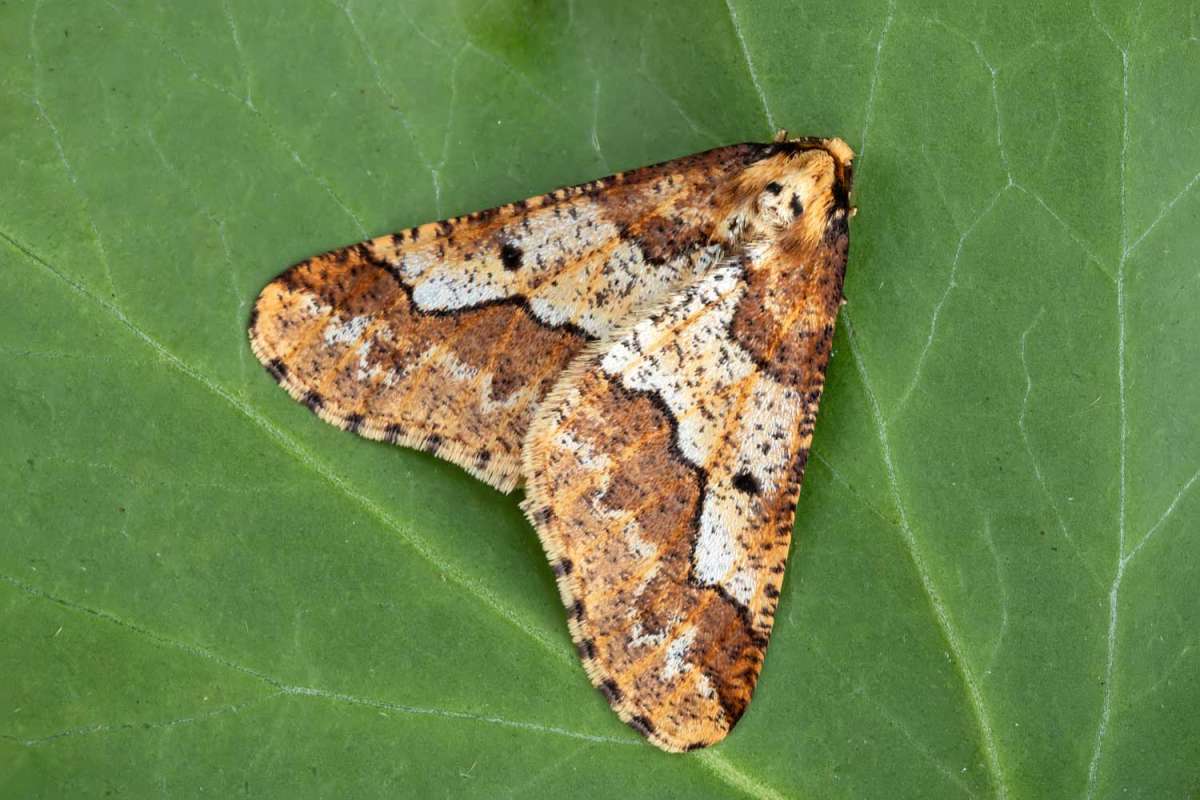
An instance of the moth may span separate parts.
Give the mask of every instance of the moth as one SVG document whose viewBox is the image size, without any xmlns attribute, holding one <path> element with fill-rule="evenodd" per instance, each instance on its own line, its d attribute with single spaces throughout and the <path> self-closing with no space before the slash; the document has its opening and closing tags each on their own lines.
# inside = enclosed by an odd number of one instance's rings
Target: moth
<svg viewBox="0 0 1200 800">
<path fill-rule="evenodd" d="M 774 141 L 722 147 L 494 208 L 381 236 L 299 262 L 267 285 L 256 301 L 248 329 L 253 352 L 282 387 L 324 420 L 365 437 L 432 452 L 506 493 L 524 484 L 523 508 L 546 549 L 583 667 L 621 719 L 665 751 L 693 750 L 723 740 L 747 708 L 760 672 L 779 598 L 798 499 L 843 292 L 854 153 L 838 138 L 788 138 L 783 131 Z"/>
</svg>

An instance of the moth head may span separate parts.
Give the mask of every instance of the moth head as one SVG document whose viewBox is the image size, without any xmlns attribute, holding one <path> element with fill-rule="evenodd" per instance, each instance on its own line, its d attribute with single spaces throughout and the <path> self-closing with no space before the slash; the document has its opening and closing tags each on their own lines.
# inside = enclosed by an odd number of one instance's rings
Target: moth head
<svg viewBox="0 0 1200 800">
<path fill-rule="evenodd" d="M 788 227 L 803 216 L 812 203 L 815 186 L 814 178 L 804 171 L 791 168 L 786 157 L 781 156 L 779 166 L 768 171 L 765 177 L 769 178 L 758 190 L 755 206 L 756 214 L 766 223 L 772 227 L 779 228 Z"/>
<path fill-rule="evenodd" d="M 747 188 L 753 197 L 753 213 L 761 225 L 776 229 L 799 229 L 815 236 L 824 231 L 828 225 L 844 225 L 853 212 L 850 203 L 853 151 L 840 139 L 805 138 L 780 141 L 772 145 L 773 154 L 749 171 L 746 178 L 753 182 Z"/>
</svg>

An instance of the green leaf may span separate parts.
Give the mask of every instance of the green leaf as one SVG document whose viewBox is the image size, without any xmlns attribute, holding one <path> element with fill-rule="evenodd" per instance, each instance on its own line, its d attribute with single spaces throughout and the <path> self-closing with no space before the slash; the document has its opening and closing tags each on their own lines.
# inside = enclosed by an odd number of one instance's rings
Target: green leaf
<svg viewBox="0 0 1200 800">
<path fill-rule="evenodd" d="M 33 0 L 0 4 L 0 220 L 0 382 L 7 405 L 0 426 L 0 794 L 16 797 L 168 796 L 501 797 L 1179 797 L 1200 792 L 1200 538 L 1200 369 L 1200 96 L 1200 16 L 1169 0 L 1005 4 L 1003 9 L 907 0 L 639 2 L 293 0 L 287 3 Z M 681 757 L 659 753 L 618 722 L 576 663 L 549 569 L 515 503 L 429 456 L 361 440 L 322 423 L 279 391 L 249 353 L 244 332 L 250 299 L 282 266 L 335 245 L 721 144 L 770 137 L 775 127 L 846 138 L 859 153 L 847 296 L 778 621 L 757 697 L 738 729 L 718 748 Z"/>
</svg>

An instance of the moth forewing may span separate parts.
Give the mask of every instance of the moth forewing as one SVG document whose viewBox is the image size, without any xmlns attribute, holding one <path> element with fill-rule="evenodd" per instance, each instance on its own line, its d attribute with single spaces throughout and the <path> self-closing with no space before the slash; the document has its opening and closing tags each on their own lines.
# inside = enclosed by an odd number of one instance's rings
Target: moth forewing
<svg viewBox="0 0 1200 800">
<path fill-rule="evenodd" d="M 431 451 L 506 492 L 525 480 L 528 510 L 558 577 L 573 636 L 588 673 L 623 719 L 665 750 L 709 745 L 726 735 L 746 707 L 758 676 L 782 580 L 795 503 L 824 376 L 845 261 L 852 152 L 840 139 L 783 139 L 719 148 L 472 214 L 387 235 L 301 261 L 263 288 L 250 318 L 250 340 L 255 355 L 286 390 L 325 420 L 366 437 Z"/>
<path fill-rule="evenodd" d="M 262 291 L 251 314 L 250 337 L 254 353 L 291 395 L 333 424 L 371 438 L 431 451 L 506 492 L 520 480 L 520 448 L 535 406 L 580 348 L 608 333 L 634 309 L 659 301 L 710 267 L 733 237 L 727 206 L 713 202 L 715 190 L 774 154 L 780 145 L 741 144 L 721 148 L 545 194 L 494 209 L 408 229 L 307 259 L 288 269 Z"/>
<path fill-rule="evenodd" d="M 577 648 L 590 676 L 622 718 L 662 748 L 679 752 L 722 740 L 744 712 L 757 681 L 779 596 L 798 496 L 841 297 L 847 242 L 849 150 L 832 143 L 723 189 L 728 197 L 754 200 L 740 205 L 742 237 L 727 259 L 654 310 L 579 356 L 540 406 L 525 444 L 526 508 L 553 563 Z"/>
</svg>

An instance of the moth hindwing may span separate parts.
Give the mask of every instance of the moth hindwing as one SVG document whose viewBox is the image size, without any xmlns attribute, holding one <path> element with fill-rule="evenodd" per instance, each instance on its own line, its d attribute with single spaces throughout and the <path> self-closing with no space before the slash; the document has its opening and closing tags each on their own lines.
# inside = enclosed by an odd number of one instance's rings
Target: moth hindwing
<svg viewBox="0 0 1200 800">
<path fill-rule="evenodd" d="M 781 588 L 794 514 L 839 307 L 848 244 L 852 151 L 839 139 L 785 139 L 734 145 L 624 173 L 475 214 L 412 228 L 304 260 L 263 289 L 252 312 L 250 339 L 254 353 L 286 391 L 329 422 L 361 435 L 434 452 L 505 492 L 526 482 L 526 509 L 552 563 L 583 665 L 622 719 L 667 751 L 691 749 L 720 741 L 743 714 L 757 681 Z"/>
</svg>

